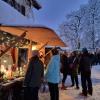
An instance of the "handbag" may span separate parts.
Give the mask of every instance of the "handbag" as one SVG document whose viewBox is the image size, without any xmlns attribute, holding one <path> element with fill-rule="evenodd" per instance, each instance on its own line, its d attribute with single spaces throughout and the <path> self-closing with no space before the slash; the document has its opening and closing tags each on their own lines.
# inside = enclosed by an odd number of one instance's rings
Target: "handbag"
<svg viewBox="0 0 100 100">
<path fill-rule="evenodd" d="M 75 63 L 74 65 L 76 58 L 76 56 L 73 60 L 73 62 L 69 65 L 71 69 L 74 69 L 75 67 Z"/>
</svg>

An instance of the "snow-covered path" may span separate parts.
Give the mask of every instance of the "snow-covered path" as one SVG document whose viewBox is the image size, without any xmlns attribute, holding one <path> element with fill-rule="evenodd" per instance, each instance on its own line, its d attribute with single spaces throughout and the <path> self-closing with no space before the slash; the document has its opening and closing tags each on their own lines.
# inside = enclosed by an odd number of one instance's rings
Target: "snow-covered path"
<svg viewBox="0 0 100 100">
<path fill-rule="evenodd" d="M 87 98 L 79 95 L 79 94 L 81 91 L 81 83 L 80 84 L 80 89 L 78 90 L 76 90 L 74 86 L 73 88 L 71 87 L 70 87 L 66 90 L 61 90 L 59 87 L 60 93 L 59 92 L 60 96 L 60 100 L 100 100 L 100 65 L 96 65 L 98 66 L 93 66 L 92 69 L 92 75 L 93 89 L 93 96 L 88 96 Z M 50 100 L 49 97 L 50 99 L 49 93 L 41 93 L 39 94 L 40 96 L 40 100 Z M 71 84 L 69 75 L 68 78 L 66 80 L 66 84 L 67 86 Z M 79 82 L 81 82 L 80 80 L 80 75 L 79 78 Z"/>
</svg>

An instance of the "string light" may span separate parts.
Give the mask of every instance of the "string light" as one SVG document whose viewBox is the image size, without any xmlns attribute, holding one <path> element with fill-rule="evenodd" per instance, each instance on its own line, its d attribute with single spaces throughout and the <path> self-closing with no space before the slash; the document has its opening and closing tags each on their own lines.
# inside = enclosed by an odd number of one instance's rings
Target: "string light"
<svg viewBox="0 0 100 100">
<path fill-rule="evenodd" d="M 14 35 L 10 35 L 12 34 L 6 32 L 0 31 L 0 43 L 2 46 L 2 42 L 3 43 L 8 46 L 11 46 L 12 43 L 15 43 L 14 47 L 20 47 L 29 45 L 30 41 L 31 40 L 25 39 L 23 38 L 21 41 L 16 43 L 16 38 L 18 37 Z M 36 44 L 36 42 L 32 42 L 32 44 Z"/>
</svg>

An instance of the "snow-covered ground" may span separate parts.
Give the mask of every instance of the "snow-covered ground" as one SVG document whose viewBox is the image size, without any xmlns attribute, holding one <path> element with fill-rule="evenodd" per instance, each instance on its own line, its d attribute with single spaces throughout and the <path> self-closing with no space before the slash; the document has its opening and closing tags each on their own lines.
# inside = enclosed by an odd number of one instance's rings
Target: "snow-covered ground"
<svg viewBox="0 0 100 100">
<path fill-rule="evenodd" d="M 59 86 L 60 94 L 59 92 L 60 96 L 60 100 L 100 100 L 100 65 L 95 65 L 97 66 L 93 66 L 92 69 L 92 75 L 93 89 L 93 96 L 84 97 L 79 95 L 79 94 L 81 91 L 81 84 L 80 77 L 79 75 L 80 89 L 78 90 L 76 90 L 75 87 L 70 87 L 66 89 L 68 90 L 61 90 L 60 87 L 62 86 Z M 39 94 L 40 98 L 40 100 L 50 100 L 49 92 L 45 92 L 47 93 L 41 93 Z M 71 83 L 70 81 L 70 77 L 68 76 L 66 80 L 66 84 L 68 87 Z"/>
</svg>

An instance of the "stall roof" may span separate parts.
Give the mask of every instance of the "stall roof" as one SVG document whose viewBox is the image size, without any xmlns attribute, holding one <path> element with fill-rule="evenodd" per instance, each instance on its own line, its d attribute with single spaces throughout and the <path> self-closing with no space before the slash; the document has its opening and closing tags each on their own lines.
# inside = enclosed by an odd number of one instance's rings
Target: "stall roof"
<svg viewBox="0 0 100 100">
<path fill-rule="evenodd" d="M 26 35 L 25 38 L 26 38 L 33 41 L 44 44 L 48 43 L 47 44 L 47 45 L 52 46 L 57 46 L 66 47 L 66 45 L 59 37 L 54 30 L 51 29 L 46 27 L 40 26 L 26 27 L 28 26 L 22 27 L 24 26 L 0 26 L 0 30 L 3 31 L 10 33 L 13 35 L 15 35 L 19 36 L 24 32 L 26 31 Z"/>
</svg>

